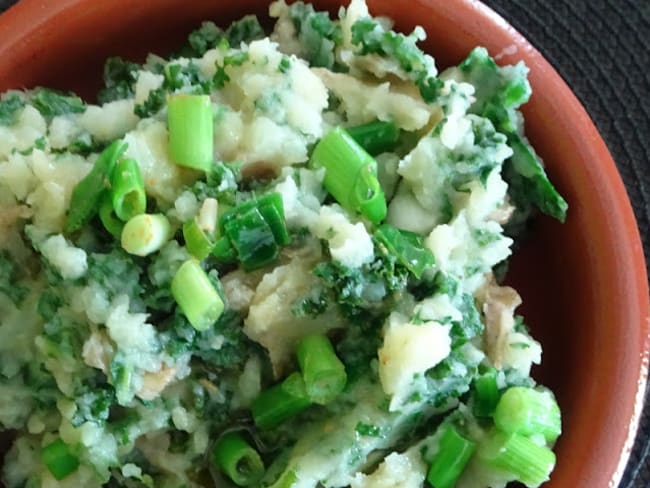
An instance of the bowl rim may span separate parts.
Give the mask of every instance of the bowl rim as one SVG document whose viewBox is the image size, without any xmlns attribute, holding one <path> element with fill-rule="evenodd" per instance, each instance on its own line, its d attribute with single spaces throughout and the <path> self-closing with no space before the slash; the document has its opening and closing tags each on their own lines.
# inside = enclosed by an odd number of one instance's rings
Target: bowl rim
<svg viewBox="0 0 650 488">
<path fill-rule="evenodd" d="M 628 245 L 616 250 L 622 262 L 630 265 L 619 271 L 629 285 L 633 295 L 629 300 L 637 305 L 626 316 L 636 317 L 634 330 L 644 339 L 638 348 L 639 354 L 626 360 L 630 362 L 627 368 L 630 383 L 633 375 L 636 387 L 629 386 L 635 391 L 634 398 L 626 399 L 624 407 L 627 413 L 623 417 L 629 420 L 624 441 L 618 448 L 619 456 L 609 474 L 609 487 L 617 486 L 621 479 L 633 447 L 641 414 L 643 410 L 650 355 L 650 297 L 646 264 L 638 226 L 624 184 L 608 149 L 587 112 L 570 88 L 554 68 L 531 43 L 496 12 L 478 0 L 457 0 L 450 2 L 443 0 L 408 0 L 423 8 L 439 10 L 441 16 L 459 21 L 461 26 L 470 24 L 473 30 L 489 29 L 490 34 L 510 41 L 511 45 L 516 47 L 514 56 L 505 50 L 499 54 L 505 62 L 524 61 L 531 70 L 531 83 L 542 82 L 561 98 L 571 119 L 577 122 L 574 127 L 579 138 L 589 141 L 590 147 L 585 153 L 592 156 L 598 170 L 606 180 L 609 191 L 608 202 L 613 205 L 611 218 L 614 226 L 624 231 L 625 241 Z M 84 0 L 21 0 L 0 15 L 0 60 L 19 47 L 33 56 L 21 60 L 26 63 L 33 61 L 35 53 L 48 49 L 41 44 L 49 38 L 44 34 L 48 25 L 69 15 L 75 15 L 75 11 Z M 391 0 L 377 0 L 376 3 L 387 2 Z"/>
</svg>

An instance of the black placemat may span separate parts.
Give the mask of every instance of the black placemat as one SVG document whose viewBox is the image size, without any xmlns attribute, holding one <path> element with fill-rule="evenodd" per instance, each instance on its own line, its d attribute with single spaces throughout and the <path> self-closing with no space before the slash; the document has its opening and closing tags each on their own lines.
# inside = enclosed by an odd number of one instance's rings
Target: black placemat
<svg viewBox="0 0 650 488">
<path fill-rule="evenodd" d="M 626 185 L 640 229 L 646 256 L 650 256 L 650 99 L 650 0 L 484 0 L 484 2 L 498 12 L 528 39 L 555 67 L 585 106 L 608 146 Z M 641 420 L 637 439 L 621 484 L 619 488 L 645 488 L 650 486 L 650 403 L 646 395 L 646 405 Z M 0 0 L 0 12 L 12 4 L 14 0 Z"/>
</svg>

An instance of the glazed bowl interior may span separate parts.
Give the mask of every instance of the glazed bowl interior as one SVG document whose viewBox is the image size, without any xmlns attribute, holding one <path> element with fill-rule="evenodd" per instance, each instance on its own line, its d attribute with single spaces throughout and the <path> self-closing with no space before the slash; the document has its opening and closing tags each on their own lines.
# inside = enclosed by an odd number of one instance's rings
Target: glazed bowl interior
<svg viewBox="0 0 650 488">
<path fill-rule="evenodd" d="M 562 408 L 564 432 L 557 446 L 558 464 L 548 488 L 616 486 L 630 451 L 643 398 L 648 346 L 648 292 L 644 261 L 637 228 L 626 193 L 611 157 L 585 111 L 562 80 L 540 54 L 498 16 L 474 0 L 414 0 L 399 2 L 392 0 L 368 0 L 372 13 L 393 17 L 399 29 L 408 30 L 421 24 L 430 36 L 423 45 L 441 67 L 460 61 L 475 45 L 483 45 L 504 64 L 526 61 L 534 94 L 524 109 L 528 136 L 547 164 L 548 174 L 571 205 L 565 225 L 540 216 L 512 262 L 508 280 L 520 291 L 525 303 L 519 310 L 544 348 L 543 365 L 533 372 L 537 379 L 555 390 Z M 77 91 L 90 99 L 100 85 L 104 58 L 117 54 L 141 61 L 149 51 L 164 55 L 184 40 L 186 34 L 206 19 L 224 25 L 248 12 L 265 16 L 269 1 L 216 2 L 212 0 L 160 0 L 153 2 L 74 0 L 23 0 L 0 18 L 0 90 L 46 86 Z M 340 3 L 334 0 L 317 0 L 312 3 L 335 13 Z"/>
</svg>

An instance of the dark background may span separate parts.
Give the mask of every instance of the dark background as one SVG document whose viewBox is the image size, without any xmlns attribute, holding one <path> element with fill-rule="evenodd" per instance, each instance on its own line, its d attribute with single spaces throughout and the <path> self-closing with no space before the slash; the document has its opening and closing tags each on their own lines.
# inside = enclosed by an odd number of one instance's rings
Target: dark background
<svg viewBox="0 0 650 488">
<path fill-rule="evenodd" d="M 650 134 L 650 0 L 482 0 L 498 12 L 530 41 L 558 71 L 585 106 L 607 144 L 625 183 L 636 214 L 646 256 L 650 256 Z M 621 484 L 619 488 L 645 488 L 650 486 L 650 406 L 647 400 L 635 446 Z M 0 0 L 0 12 L 12 4 L 15 0 Z"/>
</svg>

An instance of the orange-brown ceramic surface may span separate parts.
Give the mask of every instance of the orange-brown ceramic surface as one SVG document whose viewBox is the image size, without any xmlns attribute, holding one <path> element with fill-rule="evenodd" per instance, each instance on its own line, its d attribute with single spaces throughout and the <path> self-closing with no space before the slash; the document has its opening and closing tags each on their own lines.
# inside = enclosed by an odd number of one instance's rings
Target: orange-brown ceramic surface
<svg viewBox="0 0 650 488">
<path fill-rule="evenodd" d="M 535 375 L 556 391 L 564 414 L 564 433 L 557 446 L 558 464 L 548 488 L 602 488 L 616 486 L 628 456 L 642 404 L 648 357 L 648 286 L 639 234 L 626 193 L 611 157 L 585 111 L 551 66 L 511 27 L 486 7 L 472 0 L 369 0 L 372 12 L 395 18 L 398 27 L 407 30 L 420 23 L 430 35 L 425 45 L 442 66 L 460 61 L 473 46 L 483 45 L 504 64 L 524 60 L 529 67 L 534 96 L 524 109 L 528 135 L 546 162 L 550 176 L 570 203 L 569 217 L 564 225 L 540 217 L 530 238 L 513 262 L 510 281 L 521 290 L 525 302 L 522 308 L 535 335 L 544 344 L 544 363 Z M 0 90 L 42 85 L 79 90 L 88 96 L 100 85 L 102 60 L 109 55 L 119 54 L 141 59 L 149 51 L 164 53 L 182 41 L 184 35 L 206 18 L 223 25 L 245 13 L 265 13 L 268 1 L 244 0 L 233 2 L 210 0 L 158 0 L 150 2 L 126 0 L 23 0 L 0 17 Z M 334 0 L 316 0 L 315 5 L 336 12 L 339 2 Z"/>
</svg>

